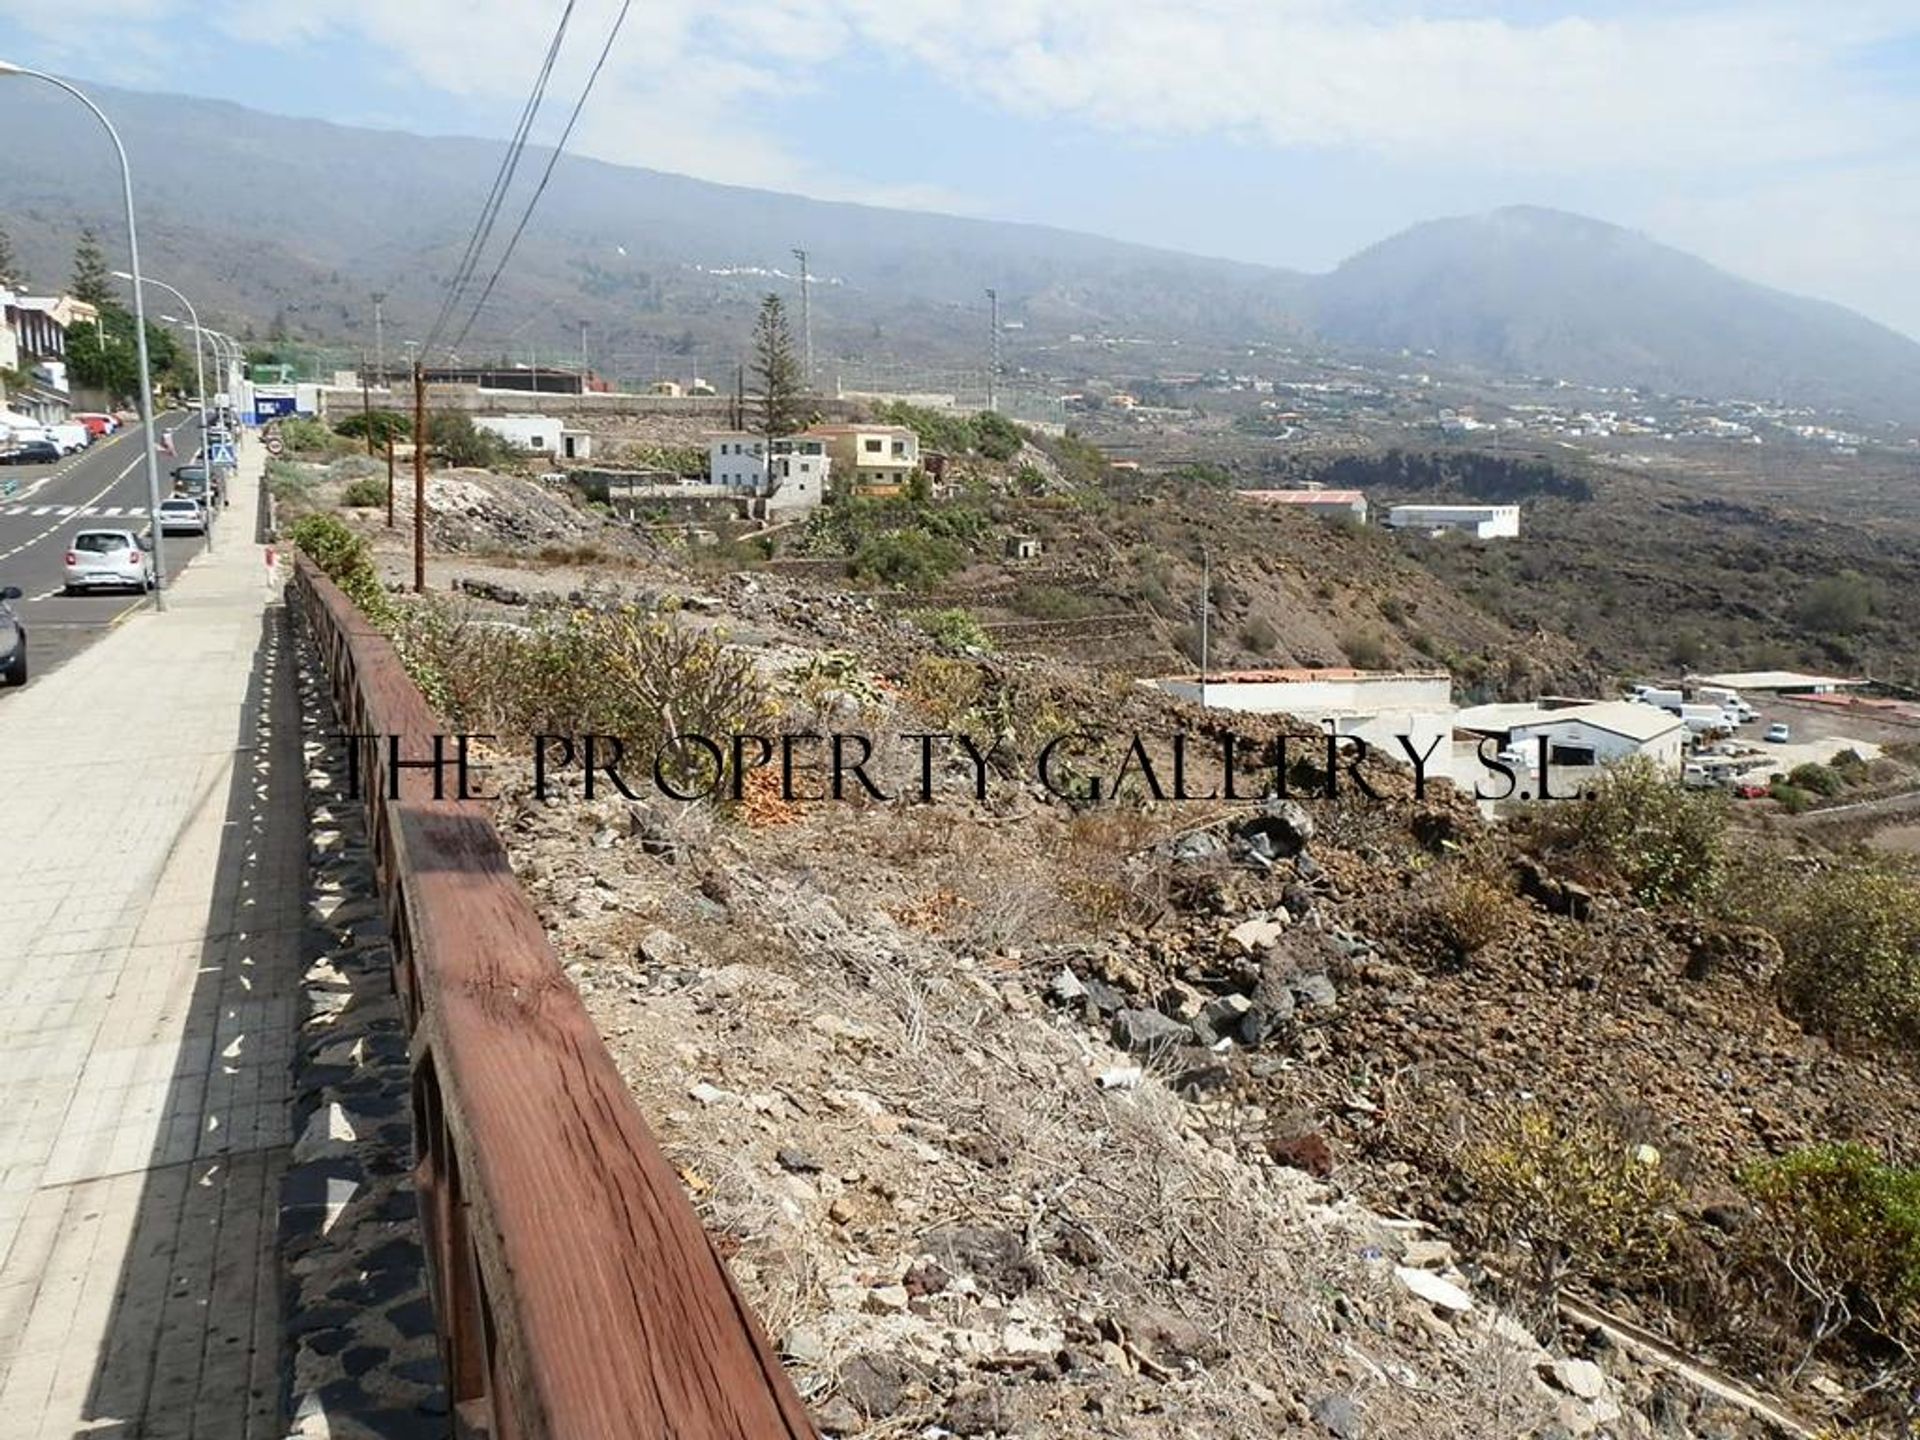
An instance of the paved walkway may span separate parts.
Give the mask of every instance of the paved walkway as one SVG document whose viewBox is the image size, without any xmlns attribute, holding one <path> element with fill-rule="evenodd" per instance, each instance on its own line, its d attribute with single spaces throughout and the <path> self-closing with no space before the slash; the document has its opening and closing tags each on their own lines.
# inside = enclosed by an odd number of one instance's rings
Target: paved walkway
<svg viewBox="0 0 1920 1440">
<path fill-rule="evenodd" d="M 288 1056 L 298 973 L 304 855 L 297 714 L 292 707 L 282 620 L 254 534 L 260 447 L 251 444 L 211 551 L 176 578 L 165 615 L 142 610 L 63 667 L 0 700 L 0 1346 L 0 1440 L 87 1435 L 260 1437 L 282 1435 L 276 1215 L 287 1146 Z"/>
</svg>

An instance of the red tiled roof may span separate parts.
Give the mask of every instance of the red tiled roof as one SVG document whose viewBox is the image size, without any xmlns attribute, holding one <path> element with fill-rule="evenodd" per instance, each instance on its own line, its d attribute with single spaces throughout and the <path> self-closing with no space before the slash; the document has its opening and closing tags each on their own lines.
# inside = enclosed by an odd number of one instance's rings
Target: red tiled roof
<svg viewBox="0 0 1920 1440">
<path fill-rule="evenodd" d="M 1310 504 L 1319 503 L 1351 505 L 1365 501 L 1363 492 L 1356 490 L 1300 490 L 1244 489 L 1235 491 L 1237 497 L 1262 503 L 1295 504 Z"/>
</svg>

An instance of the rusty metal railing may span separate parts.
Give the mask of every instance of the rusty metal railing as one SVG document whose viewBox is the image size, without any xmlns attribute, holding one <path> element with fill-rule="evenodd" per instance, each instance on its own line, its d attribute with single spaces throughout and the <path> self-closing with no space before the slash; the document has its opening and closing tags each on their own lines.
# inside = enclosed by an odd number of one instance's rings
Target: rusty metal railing
<svg viewBox="0 0 1920 1440">
<path fill-rule="evenodd" d="M 618 1437 L 779 1440 L 816 1436 L 808 1415 L 667 1163 L 515 877 L 484 802 L 410 797 L 431 790 L 431 775 L 403 771 L 400 800 L 391 799 L 385 741 L 357 746 L 360 782 L 393 944 L 394 977 L 411 1035 L 415 1165 L 431 1290 L 448 1374 L 453 1434 L 496 1440 L 614 1440 Z M 289 586 L 318 643 L 342 726 L 361 735 L 402 736 L 403 758 L 426 757 L 441 725 L 388 642 L 303 555 Z"/>
</svg>

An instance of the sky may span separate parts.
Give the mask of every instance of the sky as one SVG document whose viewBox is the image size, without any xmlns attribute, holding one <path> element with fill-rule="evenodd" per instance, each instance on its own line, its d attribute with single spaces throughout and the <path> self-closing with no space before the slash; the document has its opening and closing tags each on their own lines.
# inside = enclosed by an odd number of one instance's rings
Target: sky
<svg viewBox="0 0 1920 1440">
<path fill-rule="evenodd" d="M 1045 223 L 1198 252 L 1315 271 L 1418 221 L 1514 204 L 1553 205 L 1629 226 L 1763 283 L 1841 303 L 1920 338 L 1920 0 L 1179 0 L 677 0 L 627 0 L 631 8 L 567 148 L 605 160 L 823 197 Z M 311 6 L 224 0 L 0 0 L 0 58 L 120 86 L 218 96 L 269 111 L 424 133 L 509 136 L 567 0 L 324 0 Z M 555 140 L 623 1 L 575 0 L 535 140 Z"/>
</svg>

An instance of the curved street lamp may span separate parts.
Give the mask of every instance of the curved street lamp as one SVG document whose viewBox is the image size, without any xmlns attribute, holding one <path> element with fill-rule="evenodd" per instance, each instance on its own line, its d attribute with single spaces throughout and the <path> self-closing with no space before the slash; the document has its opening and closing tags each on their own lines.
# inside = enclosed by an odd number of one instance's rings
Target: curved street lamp
<svg viewBox="0 0 1920 1440">
<path fill-rule="evenodd" d="M 52 75 L 0 60 L 0 78 L 15 76 L 41 80 L 69 94 L 87 108 L 107 131 L 120 165 L 134 299 L 134 312 L 138 376 L 138 411 L 144 433 L 155 584 L 153 593 L 155 610 L 164 610 L 167 579 L 159 512 L 160 488 L 152 402 L 152 388 L 146 334 L 131 175 L 123 143 L 108 117 L 86 94 L 71 84 Z"/>
</svg>

